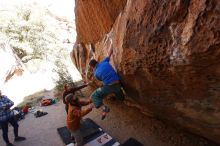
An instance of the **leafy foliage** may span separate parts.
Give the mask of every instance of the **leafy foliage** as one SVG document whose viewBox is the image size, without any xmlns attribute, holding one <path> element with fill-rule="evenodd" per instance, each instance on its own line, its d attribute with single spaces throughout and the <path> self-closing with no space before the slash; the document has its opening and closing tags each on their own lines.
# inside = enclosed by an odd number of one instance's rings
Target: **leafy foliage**
<svg viewBox="0 0 220 146">
<path fill-rule="evenodd" d="M 2 11 L 0 11 L 0 42 L 2 40 L 8 44 L 14 53 L 18 56 L 28 69 L 31 73 L 38 72 L 48 70 L 49 67 L 51 69 L 50 64 L 54 69 L 53 71 L 58 75 L 55 79 L 57 86 L 56 88 L 60 91 L 62 90 L 65 83 L 69 83 L 73 82 L 65 64 L 63 62 L 69 55 L 67 47 L 70 47 L 70 44 L 63 44 L 64 41 L 62 37 L 63 33 L 65 34 L 67 30 L 67 24 L 65 24 L 51 15 L 47 9 L 43 8 L 38 5 L 33 5 L 29 4 L 27 5 L 16 5 L 14 8 Z"/>
<path fill-rule="evenodd" d="M 58 22 L 54 23 L 55 20 L 48 15 L 46 10 L 36 7 L 24 6 L 19 7 L 15 7 L 15 13 L 9 12 L 0 13 L 0 39 L 7 40 L 14 53 L 21 59 L 23 63 L 27 63 L 28 61 L 36 59 L 40 59 L 51 58 L 50 56 L 60 56 L 62 51 L 64 47 L 61 40 L 59 40 L 58 26 L 52 25 Z"/>
<path fill-rule="evenodd" d="M 58 79 L 56 81 L 56 90 L 61 91 L 63 90 L 63 86 L 67 83 L 69 84 L 73 84 L 73 82 L 72 78 L 64 64 L 64 63 L 57 60 L 55 63 L 57 68 L 53 70 L 57 73 L 58 77 Z"/>
</svg>

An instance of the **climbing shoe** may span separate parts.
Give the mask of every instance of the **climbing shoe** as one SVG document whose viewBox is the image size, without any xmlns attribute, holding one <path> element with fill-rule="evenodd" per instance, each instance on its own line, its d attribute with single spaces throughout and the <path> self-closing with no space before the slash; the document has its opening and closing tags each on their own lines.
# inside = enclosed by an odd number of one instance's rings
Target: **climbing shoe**
<svg viewBox="0 0 220 146">
<path fill-rule="evenodd" d="M 110 110 L 107 106 L 104 106 L 102 110 L 102 115 L 101 119 L 104 120 L 107 114 L 108 112 L 109 114 Z"/>
<path fill-rule="evenodd" d="M 15 138 L 15 140 L 16 142 L 21 141 L 23 141 L 27 139 L 25 137 L 21 137 L 19 136 Z"/>
<path fill-rule="evenodd" d="M 15 146 L 11 143 L 7 143 L 6 146 Z"/>
</svg>

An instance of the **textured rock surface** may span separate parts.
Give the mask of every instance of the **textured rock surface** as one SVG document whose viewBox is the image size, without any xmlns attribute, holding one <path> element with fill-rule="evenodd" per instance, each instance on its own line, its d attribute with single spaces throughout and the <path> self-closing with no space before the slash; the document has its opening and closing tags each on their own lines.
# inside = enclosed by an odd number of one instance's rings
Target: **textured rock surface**
<svg viewBox="0 0 220 146">
<path fill-rule="evenodd" d="M 96 4 L 92 5 L 90 2 L 78 0 L 76 7 L 77 26 L 78 41 L 83 43 L 80 45 L 75 45 L 72 55 L 75 64 L 82 74 L 86 75 L 87 64 L 91 57 L 96 57 L 99 61 L 103 58 L 109 37 L 113 39 L 114 48 L 112 62 L 122 79 L 126 92 L 139 106 L 144 107 L 145 111 L 165 121 L 171 121 L 182 126 L 193 132 L 201 135 L 220 143 L 220 65 L 220 1 L 216 0 L 172 0 L 168 1 L 158 0 L 127 0 L 126 5 L 121 13 L 119 13 L 122 7 L 118 5 L 113 8 L 110 1 L 106 2 L 96 0 L 97 3 L 107 4 L 108 9 L 102 9 L 102 7 Z M 116 19 L 110 19 L 97 14 L 97 12 L 114 16 L 118 15 Z M 90 49 L 87 45 L 90 41 L 94 43 L 94 48 Z M 111 35 L 107 36 L 103 36 L 109 32 L 112 25 Z"/>
<path fill-rule="evenodd" d="M 124 7 L 126 3 L 126 0 L 76 0 L 76 8 L 75 8 L 77 31 L 78 33 L 77 38 L 78 42 L 96 42 L 102 38 L 106 32 L 110 31 L 111 27 L 119 13 Z"/>
</svg>

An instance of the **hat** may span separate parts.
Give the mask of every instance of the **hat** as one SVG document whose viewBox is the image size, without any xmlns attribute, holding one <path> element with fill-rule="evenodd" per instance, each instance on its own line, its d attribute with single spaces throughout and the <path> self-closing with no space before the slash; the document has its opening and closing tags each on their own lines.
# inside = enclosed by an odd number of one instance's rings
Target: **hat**
<svg viewBox="0 0 220 146">
<path fill-rule="evenodd" d="M 73 94 L 71 93 L 65 96 L 65 101 L 69 103 L 72 99 L 73 98 Z"/>
</svg>

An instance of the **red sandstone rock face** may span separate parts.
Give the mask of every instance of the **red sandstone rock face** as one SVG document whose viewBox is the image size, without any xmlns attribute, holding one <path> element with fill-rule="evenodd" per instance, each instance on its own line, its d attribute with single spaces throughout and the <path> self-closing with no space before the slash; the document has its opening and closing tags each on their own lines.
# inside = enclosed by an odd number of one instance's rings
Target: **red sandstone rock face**
<svg viewBox="0 0 220 146">
<path fill-rule="evenodd" d="M 111 28 L 116 18 L 120 12 L 124 7 L 126 3 L 126 0 L 76 0 L 76 8 L 75 8 L 77 31 L 78 32 L 77 39 L 78 42 L 96 42 L 102 38 L 106 32 L 110 31 Z"/>
<path fill-rule="evenodd" d="M 76 9 L 84 12 L 84 15 L 94 16 L 98 14 L 90 9 L 97 9 L 103 13 L 119 14 L 117 19 L 111 21 L 106 17 L 105 21 L 98 21 L 99 17 L 92 19 L 88 19 L 76 13 L 78 19 L 77 26 L 77 33 L 80 39 L 84 44 L 82 48 L 74 49 L 73 53 L 85 57 L 75 57 L 78 55 L 72 55 L 76 62 L 81 62 L 81 65 L 75 63 L 77 67 L 82 73 L 86 73 L 86 67 L 89 60 L 92 56 L 100 60 L 104 57 L 106 43 L 104 43 L 107 38 L 103 37 L 104 33 L 109 33 L 109 29 L 103 29 L 97 25 L 91 25 L 85 32 L 79 31 L 86 23 L 109 22 L 102 25 L 109 26 L 113 25 L 110 36 L 113 40 L 114 47 L 112 63 L 117 70 L 121 78 L 128 96 L 134 99 L 134 101 L 151 112 L 156 116 L 164 120 L 172 121 L 193 132 L 201 135 L 220 143 L 220 68 L 220 1 L 216 0 L 173 0 L 169 1 L 157 0 L 128 0 L 123 12 L 117 13 L 112 9 L 101 9 L 95 5 L 89 5 L 93 8 L 84 7 L 84 4 L 78 5 Z M 88 42 L 94 42 L 95 48 L 94 52 L 87 47 Z M 93 35 L 98 28 L 99 35 Z M 98 42 L 101 36 L 103 40 Z M 114 8 L 118 10 L 122 8 Z"/>
</svg>

